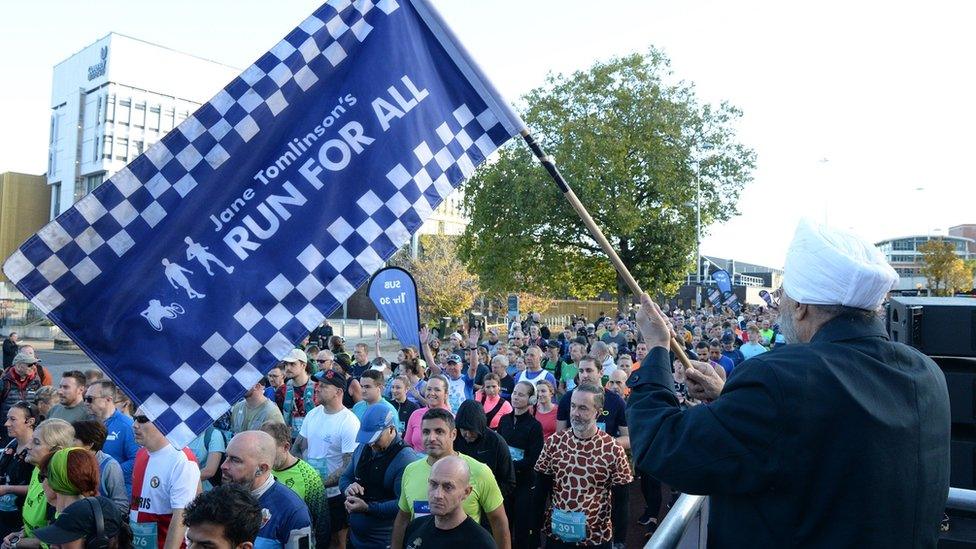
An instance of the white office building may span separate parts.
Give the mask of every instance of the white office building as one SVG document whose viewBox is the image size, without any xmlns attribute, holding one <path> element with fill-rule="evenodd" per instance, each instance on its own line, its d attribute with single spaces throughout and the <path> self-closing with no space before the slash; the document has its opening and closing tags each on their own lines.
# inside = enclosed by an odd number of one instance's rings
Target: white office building
<svg viewBox="0 0 976 549">
<path fill-rule="evenodd" d="M 241 72 L 236 68 L 115 33 L 111 33 L 54 66 L 50 130 L 48 180 L 52 192 L 51 217 L 55 217 L 135 158 L 177 125 Z"/>
<path fill-rule="evenodd" d="M 240 73 L 239 69 L 116 33 L 111 33 L 54 66 L 47 183 L 51 186 L 51 219 L 55 217 L 126 165 L 175 127 Z M 463 194 L 456 191 L 436 209 L 420 230 L 420 234 L 460 235 L 469 221 L 462 212 Z"/>
</svg>

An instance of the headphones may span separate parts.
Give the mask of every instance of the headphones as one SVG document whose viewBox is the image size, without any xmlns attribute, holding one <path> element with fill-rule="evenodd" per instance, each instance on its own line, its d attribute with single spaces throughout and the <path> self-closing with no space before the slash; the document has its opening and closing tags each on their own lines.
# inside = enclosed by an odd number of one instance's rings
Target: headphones
<svg viewBox="0 0 976 549">
<path fill-rule="evenodd" d="M 86 539 L 85 549 L 107 549 L 109 546 L 109 539 L 105 536 L 104 525 L 104 520 L 101 505 L 94 496 L 85 498 L 92 510 L 94 517 L 96 531 L 94 539 Z"/>
</svg>

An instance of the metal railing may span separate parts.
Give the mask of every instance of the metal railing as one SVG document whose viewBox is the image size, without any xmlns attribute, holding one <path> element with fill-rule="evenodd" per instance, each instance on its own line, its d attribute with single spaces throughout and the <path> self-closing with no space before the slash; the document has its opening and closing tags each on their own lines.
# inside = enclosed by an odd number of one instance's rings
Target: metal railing
<svg viewBox="0 0 976 549">
<path fill-rule="evenodd" d="M 732 281 L 734 285 L 757 287 L 762 287 L 765 283 L 762 278 L 743 274 L 735 274 Z M 715 280 L 710 276 L 701 276 L 691 273 L 686 275 L 685 280 L 686 284 L 691 285 L 701 283 L 705 285 L 712 285 L 716 284 Z"/>
<path fill-rule="evenodd" d="M 950 487 L 946 507 L 950 509 L 969 511 L 976 511 L 976 491 L 972 490 Z"/>
<path fill-rule="evenodd" d="M 707 496 L 697 496 L 682 494 L 675 503 L 643 549 L 681 549 L 704 548 L 707 542 L 708 500 Z M 945 508 L 976 512 L 976 490 L 963 489 L 950 487 Z"/>
</svg>

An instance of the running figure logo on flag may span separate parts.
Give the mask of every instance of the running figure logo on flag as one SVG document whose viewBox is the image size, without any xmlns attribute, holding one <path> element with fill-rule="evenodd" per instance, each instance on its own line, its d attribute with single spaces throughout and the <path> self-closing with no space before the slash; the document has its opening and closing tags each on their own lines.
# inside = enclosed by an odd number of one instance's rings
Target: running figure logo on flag
<svg viewBox="0 0 976 549">
<path fill-rule="evenodd" d="M 500 97 L 426 0 L 330 0 L 159 142 L 32 237 L 3 264 L 5 274 L 131 396 L 177 448 L 183 446 L 219 416 L 403 245 L 437 206 L 495 150 L 525 126 Z"/>
</svg>

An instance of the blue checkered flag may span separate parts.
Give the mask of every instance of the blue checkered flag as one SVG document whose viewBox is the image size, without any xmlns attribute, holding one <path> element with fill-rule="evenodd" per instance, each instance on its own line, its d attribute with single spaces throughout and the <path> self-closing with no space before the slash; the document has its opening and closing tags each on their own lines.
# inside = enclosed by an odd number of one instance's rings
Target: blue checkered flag
<svg viewBox="0 0 976 549">
<path fill-rule="evenodd" d="M 220 415 L 401 247 L 440 203 L 495 150 L 525 127 L 492 87 L 426 0 L 330 0 L 159 142 L 32 237 L 3 264 L 4 273 L 111 377 L 179 448 Z"/>
</svg>

